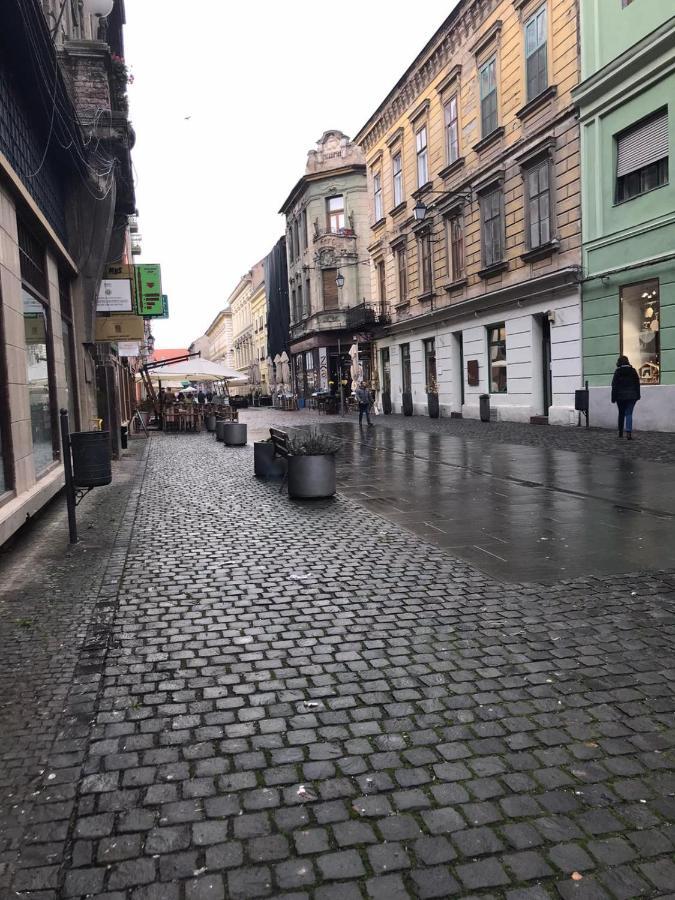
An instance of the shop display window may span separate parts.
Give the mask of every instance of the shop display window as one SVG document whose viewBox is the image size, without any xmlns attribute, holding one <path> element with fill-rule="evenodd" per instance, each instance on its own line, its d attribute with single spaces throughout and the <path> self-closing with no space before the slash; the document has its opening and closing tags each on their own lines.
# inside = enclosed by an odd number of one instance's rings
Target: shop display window
<svg viewBox="0 0 675 900">
<path fill-rule="evenodd" d="M 22 292 L 24 317 L 26 360 L 27 384 L 29 399 L 33 457 L 36 475 L 38 476 L 56 459 L 53 407 L 50 399 L 53 393 L 50 338 L 49 334 L 47 309 L 44 303 L 24 288 Z"/>
<path fill-rule="evenodd" d="M 627 356 L 630 362 L 638 372 L 642 384 L 660 384 L 660 296 L 658 279 L 624 286 L 621 290 L 621 354 Z"/>
<path fill-rule="evenodd" d="M 490 374 L 490 393 L 507 393 L 506 331 L 505 330 L 505 323 L 488 327 L 488 343 Z"/>
</svg>

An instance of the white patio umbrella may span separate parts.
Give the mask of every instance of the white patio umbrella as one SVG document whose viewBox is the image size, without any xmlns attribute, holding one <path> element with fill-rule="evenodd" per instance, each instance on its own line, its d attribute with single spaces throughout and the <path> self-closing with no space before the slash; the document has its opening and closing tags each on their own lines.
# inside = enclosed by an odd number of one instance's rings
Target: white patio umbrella
<svg viewBox="0 0 675 900">
<path fill-rule="evenodd" d="M 270 355 L 266 360 L 269 382 L 271 391 L 276 385 L 276 377 L 275 372 L 274 363 Z"/>
<path fill-rule="evenodd" d="M 151 372 L 152 379 L 179 378 L 200 382 L 209 382 L 225 380 L 240 381 L 248 381 L 248 376 L 236 370 L 210 360 L 200 358 L 196 358 L 155 368 Z"/>
<path fill-rule="evenodd" d="M 353 392 L 363 378 L 363 370 L 358 358 L 358 344 L 355 343 L 351 345 L 349 353 L 352 363 L 351 361 L 350 373 L 352 381 L 352 390 Z"/>
<path fill-rule="evenodd" d="M 277 353 L 274 358 L 275 374 L 275 386 L 283 392 L 283 381 L 281 367 L 281 356 Z"/>
<path fill-rule="evenodd" d="M 285 350 L 280 356 L 281 378 L 284 388 L 287 393 L 290 393 L 291 389 L 291 384 L 289 358 Z"/>
</svg>

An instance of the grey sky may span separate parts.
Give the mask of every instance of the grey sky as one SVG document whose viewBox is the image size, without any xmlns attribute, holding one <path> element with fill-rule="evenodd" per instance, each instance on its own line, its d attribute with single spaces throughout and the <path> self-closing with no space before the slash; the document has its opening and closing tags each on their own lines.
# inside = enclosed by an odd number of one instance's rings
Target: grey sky
<svg viewBox="0 0 675 900">
<path fill-rule="evenodd" d="M 169 298 L 171 319 L 153 326 L 158 347 L 186 346 L 204 331 L 243 273 L 268 252 L 283 232 L 283 220 L 276 211 L 304 170 L 306 155 L 324 131 L 335 127 L 353 136 L 455 5 L 456 0 L 418 0 L 413 12 L 399 0 L 348 0 L 326 5 L 307 0 L 251 0 L 247 2 L 208 0 L 182 4 L 161 0 L 126 0 L 125 56 L 135 78 L 130 90 L 132 120 L 138 132 L 133 156 L 144 254 L 137 261 L 162 263 L 163 287 Z"/>
</svg>

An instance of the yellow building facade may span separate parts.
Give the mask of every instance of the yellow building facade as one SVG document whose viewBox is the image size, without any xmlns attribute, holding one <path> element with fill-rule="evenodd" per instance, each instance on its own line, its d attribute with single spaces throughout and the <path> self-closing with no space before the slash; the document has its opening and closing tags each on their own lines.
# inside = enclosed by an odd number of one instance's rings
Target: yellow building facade
<svg viewBox="0 0 675 900">
<path fill-rule="evenodd" d="M 489 394 L 494 418 L 527 421 L 537 417 L 564 424 L 574 420 L 574 390 L 581 386 L 579 132 L 571 92 L 579 80 L 577 5 L 575 0 L 461 0 L 355 138 L 365 151 L 371 212 L 372 294 L 389 308 L 393 322 L 379 333 L 378 349 L 383 405 L 407 413 L 478 416 L 480 394 Z"/>
</svg>

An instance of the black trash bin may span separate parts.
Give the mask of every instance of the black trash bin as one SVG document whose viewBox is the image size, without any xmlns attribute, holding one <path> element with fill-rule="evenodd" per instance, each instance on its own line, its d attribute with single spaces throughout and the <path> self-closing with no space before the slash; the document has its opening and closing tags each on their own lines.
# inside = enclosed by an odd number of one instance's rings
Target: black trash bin
<svg viewBox="0 0 675 900">
<path fill-rule="evenodd" d="M 479 398 L 480 418 L 481 422 L 490 422 L 490 394 L 481 394 Z"/>
<path fill-rule="evenodd" d="M 74 484 L 78 487 L 88 488 L 110 484 L 112 480 L 112 469 L 111 465 L 112 455 L 109 431 L 89 431 L 70 433 L 70 440 L 72 452 L 73 474 Z"/>
<path fill-rule="evenodd" d="M 120 437 L 121 449 L 126 450 L 128 447 L 128 426 L 121 426 L 120 433 Z"/>
<path fill-rule="evenodd" d="M 587 413 L 589 408 L 589 394 L 587 389 L 577 389 L 575 392 L 575 411 Z"/>
</svg>

